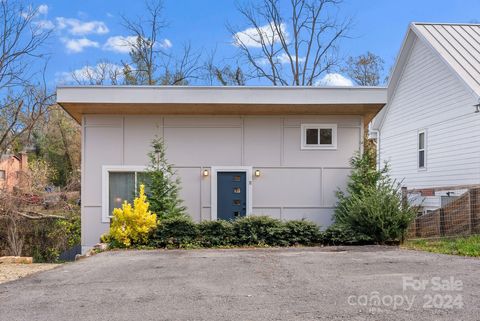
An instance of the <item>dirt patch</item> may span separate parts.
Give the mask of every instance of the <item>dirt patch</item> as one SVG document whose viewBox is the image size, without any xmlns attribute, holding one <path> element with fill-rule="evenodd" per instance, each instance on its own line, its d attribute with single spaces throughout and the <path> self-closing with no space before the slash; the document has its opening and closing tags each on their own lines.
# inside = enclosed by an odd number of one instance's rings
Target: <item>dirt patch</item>
<svg viewBox="0 0 480 321">
<path fill-rule="evenodd" d="M 53 268 L 58 266 L 58 264 L 44 264 L 36 263 L 34 264 L 0 264 L 0 284 L 6 282 L 15 280 L 37 272 L 49 270 Z"/>
</svg>

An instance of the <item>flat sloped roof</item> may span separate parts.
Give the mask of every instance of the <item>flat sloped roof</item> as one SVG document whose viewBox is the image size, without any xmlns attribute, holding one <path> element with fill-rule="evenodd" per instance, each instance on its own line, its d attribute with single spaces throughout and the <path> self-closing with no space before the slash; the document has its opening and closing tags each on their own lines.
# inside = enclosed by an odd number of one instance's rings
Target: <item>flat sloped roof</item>
<svg viewBox="0 0 480 321">
<path fill-rule="evenodd" d="M 62 107 L 80 123 L 83 114 L 173 114 L 224 115 L 263 115 L 296 114 L 351 114 L 372 117 L 387 103 L 387 92 L 385 87 L 258 87 L 239 86 L 235 87 L 165 86 L 66 86 L 57 88 L 57 103 Z"/>
</svg>

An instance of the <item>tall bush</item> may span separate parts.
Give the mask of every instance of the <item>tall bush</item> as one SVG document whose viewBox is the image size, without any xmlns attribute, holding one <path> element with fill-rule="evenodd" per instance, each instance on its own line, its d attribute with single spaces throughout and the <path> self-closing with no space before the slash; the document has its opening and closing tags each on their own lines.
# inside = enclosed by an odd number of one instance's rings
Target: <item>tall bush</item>
<svg viewBox="0 0 480 321">
<path fill-rule="evenodd" d="M 117 246 L 127 247 L 147 244 L 149 234 L 156 226 L 157 217 L 149 209 L 149 207 L 144 190 L 144 185 L 141 185 L 138 197 L 135 198 L 133 208 L 131 204 L 126 201 L 123 203 L 122 208 L 115 208 L 113 211 L 113 216 L 108 235 L 103 238 L 109 240 Z"/>
<path fill-rule="evenodd" d="M 349 230 L 362 239 L 369 239 L 377 243 L 382 243 L 402 240 L 408 226 L 415 214 L 415 209 L 407 204 L 402 204 L 401 185 L 393 180 L 388 176 L 388 166 L 378 170 L 372 164 L 375 156 L 372 152 L 368 151 L 361 155 L 356 155 L 351 159 L 352 171 L 346 193 L 338 192 L 338 203 L 334 214 L 335 224 L 344 229 Z"/>
<path fill-rule="evenodd" d="M 262 244 L 274 246 L 279 245 L 283 246 L 288 245 L 288 241 L 284 236 L 288 233 L 282 221 L 268 216 L 247 216 L 245 217 L 239 218 L 233 221 L 234 242 L 238 245 L 262 245 Z"/>
<path fill-rule="evenodd" d="M 173 217 L 184 216 L 186 208 L 182 204 L 182 200 L 180 199 L 178 194 L 180 189 L 180 180 L 177 176 L 175 179 L 175 172 L 171 164 L 169 164 L 166 158 L 166 150 L 164 141 L 160 138 L 155 138 L 151 144 L 152 149 L 148 154 L 150 162 L 146 172 L 147 177 L 146 181 L 148 196 L 150 203 L 150 209 L 157 215 L 160 220 Z"/>
<path fill-rule="evenodd" d="M 152 239 L 151 244 L 158 247 L 177 248 L 189 247 L 196 244 L 198 233 L 198 228 L 196 223 L 188 216 L 178 216 L 176 217 L 171 217 L 160 220 Z"/>
<path fill-rule="evenodd" d="M 319 243 L 321 240 L 321 233 L 318 225 L 310 221 L 304 220 L 291 220 L 284 223 L 285 225 L 287 235 L 285 239 L 289 241 L 289 245 L 311 245 Z"/>
<path fill-rule="evenodd" d="M 231 244 L 233 240 L 233 226 L 231 222 L 223 220 L 218 220 L 214 221 L 204 221 L 198 224 L 199 238 L 200 244 L 205 247 L 226 246 Z"/>
</svg>

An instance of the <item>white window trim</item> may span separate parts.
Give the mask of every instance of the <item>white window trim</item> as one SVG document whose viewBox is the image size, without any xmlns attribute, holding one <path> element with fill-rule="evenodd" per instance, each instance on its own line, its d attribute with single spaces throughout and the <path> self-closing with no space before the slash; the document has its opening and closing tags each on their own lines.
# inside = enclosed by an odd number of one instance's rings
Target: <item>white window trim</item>
<svg viewBox="0 0 480 321">
<path fill-rule="evenodd" d="M 145 166 L 136 166 L 114 165 L 106 165 L 102 167 L 102 223 L 110 223 L 111 215 L 109 212 L 109 172 L 143 172 L 148 168 Z"/>
<path fill-rule="evenodd" d="M 253 179 L 252 174 L 252 167 L 246 166 L 212 166 L 211 169 L 211 220 L 217 220 L 217 172 L 246 172 L 246 186 L 247 190 L 246 197 L 246 216 L 252 215 L 252 184 Z"/>
<path fill-rule="evenodd" d="M 416 138 L 417 140 L 417 148 L 416 153 L 417 163 L 417 167 L 418 171 L 426 171 L 427 169 L 427 130 L 425 129 L 420 129 L 422 130 L 418 130 Z M 421 148 L 420 150 L 419 137 L 422 132 L 424 135 L 424 149 L 423 147 L 424 155 L 424 166 L 420 168 L 419 153 L 421 150 L 422 152 Z"/>
<path fill-rule="evenodd" d="M 316 124 L 301 124 L 301 150 L 337 150 L 337 124 L 328 124 L 318 123 Z M 318 129 L 320 134 L 320 129 L 332 129 L 332 144 L 326 145 L 327 144 L 321 145 L 322 144 L 316 145 L 306 145 L 306 129 Z"/>
</svg>

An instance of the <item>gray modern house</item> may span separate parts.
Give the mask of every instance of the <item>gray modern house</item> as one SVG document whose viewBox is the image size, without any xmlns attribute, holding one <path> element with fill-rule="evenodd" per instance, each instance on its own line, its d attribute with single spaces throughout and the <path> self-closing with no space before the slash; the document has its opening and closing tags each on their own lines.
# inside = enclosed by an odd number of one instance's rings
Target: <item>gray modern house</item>
<svg viewBox="0 0 480 321">
<path fill-rule="evenodd" d="M 166 143 L 168 161 L 174 165 L 182 183 L 181 195 L 190 215 L 197 221 L 233 218 L 246 215 L 267 215 L 282 219 L 308 219 L 324 226 L 330 225 L 336 200 L 335 191 L 345 186 L 350 171 L 349 162 L 354 153 L 362 150 L 365 127 L 387 101 L 387 90 L 383 88 L 356 87 L 128 87 L 58 87 L 57 101 L 82 127 L 82 245 L 84 251 L 98 242 L 101 235 L 108 230 L 112 209 L 131 198 L 138 184 L 138 179 L 148 162 L 149 144 L 155 136 L 163 137 Z"/>
</svg>

